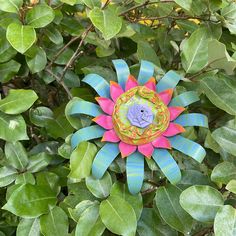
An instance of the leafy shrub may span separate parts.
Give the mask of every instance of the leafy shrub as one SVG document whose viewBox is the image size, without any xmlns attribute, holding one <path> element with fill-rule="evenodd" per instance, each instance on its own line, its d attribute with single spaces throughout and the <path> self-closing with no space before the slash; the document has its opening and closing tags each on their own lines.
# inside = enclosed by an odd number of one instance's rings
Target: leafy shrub
<svg viewBox="0 0 236 236">
<path fill-rule="evenodd" d="M 217 0 L 118 0 L 101 2 L 96 0 L 0 0 L 0 77 L 2 97 L 0 101 L 0 112 L 1 166 L 0 170 L 1 214 L 0 235 L 34 236 L 39 235 L 53 236 L 60 235 L 94 236 L 99 235 L 170 235 L 199 235 L 235 236 L 236 204 L 236 81 L 234 70 L 236 66 L 236 5 L 235 1 Z M 76 130 L 92 122 L 86 117 L 72 118 L 67 115 L 72 103 L 78 99 L 94 101 L 94 91 L 80 81 L 88 73 L 96 73 L 108 80 L 117 80 L 111 60 L 117 58 L 124 58 L 132 68 L 132 74 L 137 75 L 141 58 L 153 62 L 155 66 L 155 74 L 157 81 L 167 71 L 171 69 L 183 75 L 184 79 L 177 88 L 176 92 L 191 90 L 197 91 L 201 97 L 201 101 L 191 106 L 189 110 L 206 114 L 209 119 L 209 130 L 202 128 L 188 128 L 185 136 L 202 144 L 208 150 L 204 162 L 200 164 L 176 151 L 172 153 L 182 171 L 182 179 L 177 186 L 171 186 L 152 160 L 146 160 L 145 179 L 141 193 L 137 195 L 130 195 L 125 184 L 125 160 L 117 158 L 101 180 L 97 180 L 90 176 L 91 163 L 102 143 L 95 141 L 81 143 L 72 153 L 70 145 L 70 135 Z"/>
</svg>

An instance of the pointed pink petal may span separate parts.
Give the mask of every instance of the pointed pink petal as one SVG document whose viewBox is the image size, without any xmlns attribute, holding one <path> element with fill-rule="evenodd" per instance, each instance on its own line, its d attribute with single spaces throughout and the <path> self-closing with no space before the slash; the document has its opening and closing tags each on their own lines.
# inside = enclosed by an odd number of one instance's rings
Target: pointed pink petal
<svg viewBox="0 0 236 236">
<path fill-rule="evenodd" d="M 130 89 L 138 86 L 138 83 L 136 79 L 131 75 L 129 75 L 125 86 L 125 91 L 128 91 Z"/>
<path fill-rule="evenodd" d="M 169 107 L 168 110 L 169 108 L 170 116 L 170 121 L 172 121 L 176 119 L 185 109 L 184 107 Z"/>
<path fill-rule="evenodd" d="M 154 148 L 152 144 L 153 143 L 146 143 L 148 144 L 139 145 L 138 147 L 138 151 L 144 155 L 145 157 L 150 158 L 151 158 L 152 154 L 154 150 Z"/>
<path fill-rule="evenodd" d="M 109 142 L 113 142 L 115 143 L 120 141 L 120 139 L 115 132 L 114 129 L 110 130 L 105 132 L 101 141 L 103 142 L 105 141 Z"/>
<path fill-rule="evenodd" d="M 162 136 L 159 137 L 152 142 L 152 145 L 157 148 L 162 148 L 171 149 L 171 145 L 169 141 L 166 137 Z"/>
<path fill-rule="evenodd" d="M 163 136 L 170 137 L 176 135 L 185 131 L 185 130 L 181 125 L 173 123 L 170 123 L 168 128 L 167 129 L 164 133 L 162 133 Z"/>
<path fill-rule="evenodd" d="M 156 91 L 156 81 L 154 77 L 152 77 L 143 85 L 146 87 L 154 91 Z"/>
<path fill-rule="evenodd" d="M 120 85 L 117 83 L 113 81 L 110 81 L 110 94 L 113 101 L 116 102 L 117 98 L 122 94 L 124 93 L 124 92 Z"/>
<path fill-rule="evenodd" d="M 102 127 L 109 130 L 113 128 L 112 117 L 107 115 L 100 115 L 96 117 L 92 120 L 96 123 Z"/>
<path fill-rule="evenodd" d="M 166 89 L 168 90 L 163 90 L 165 91 L 161 92 L 158 94 L 162 101 L 167 105 L 168 105 L 172 97 L 173 91 L 173 89 Z"/>
<path fill-rule="evenodd" d="M 121 141 L 119 144 L 119 148 L 121 153 L 122 158 L 129 156 L 131 154 L 136 151 L 137 147 L 138 146 L 128 144 Z"/>
<path fill-rule="evenodd" d="M 114 109 L 114 105 L 115 105 L 113 101 L 111 99 L 102 97 L 97 97 L 95 98 L 98 103 L 103 111 L 109 115 L 112 115 Z"/>
</svg>

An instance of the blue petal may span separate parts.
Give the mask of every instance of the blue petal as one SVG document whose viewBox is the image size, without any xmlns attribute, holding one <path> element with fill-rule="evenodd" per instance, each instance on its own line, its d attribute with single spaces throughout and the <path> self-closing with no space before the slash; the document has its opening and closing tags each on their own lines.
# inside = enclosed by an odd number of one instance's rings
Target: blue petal
<svg viewBox="0 0 236 236">
<path fill-rule="evenodd" d="M 202 162 L 206 154 L 206 152 L 204 148 L 202 146 L 195 142 L 185 138 L 180 135 L 175 135 L 177 136 L 170 137 L 169 140 L 171 144 L 172 147 L 177 150 L 191 157 L 200 163 Z"/>
<path fill-rule="evenodd" d="M 125 89 L 125 85 L 129 75 L 130 75 L 130 71 L 128 66 L 126 62 L 125 61 L 121 59 L 117 59 L 112 61 L 116 70 L 118 81 L 119 85 L 124 89 Z"/>
<path fill-rule="evenodd" d="M 140 152 L 136 152 L 127 157 L 126 166 L 127 177 L 128 187 L 131 194 L 137 194 L 140 190 L 142 186 L 144 177 L 144 156 L 139 153 Z"/>
<path fill-rule="evenodd" d="M 181 180 L 181 173 L 179 168 L 176 162 L 168 151 L 164 149 L 155 149 L 152 156 L 155 161 L 169 181 L 173 184 L 175 184 Z"/>
<path fill-rule="evenodd" d="M 139 72 L 138 81 L 140 85 L 142 85 L 146 83 L 152 76 L 153 78 L 154 71 L 154 67 L 153 63 L 143 60 L 142 59 L 141 64 L 140 70 Z"/>
<path fill-rule="evenodd" d="M 119 152 L 118 144 L 114 143 L 106 143 L 99 151 L 96 156 L 93 162 L 92 167 L 92 174 L 95 178 L 99 179 L 102 178 L 102 177 L 109 166 L 115 158 L 116 158 L 120 151 Z"/>
<path fill-rule="evenodd" d="M 167 72 L 164 76 L 158 83 L 156 87 L 157 91 L 160 92 L 161 92 L 168 89 L 174 89 L 178 83 L 181 79 L 181 76 L 173 71 L 168 71 L 170 72 Z"/>
<path fill-rule="evenodd" d="M 98 96 L 109 98 L 110 96 L 110 87 L 108 82 L 102 77 L 96 74 L 89 74 L 83 79 L 83 83 L 84 82 L 88 84 L 93 88 L 95 89 L 95 91 L 100 95 Z"/>
<path fill-rule="evenodd" d="M 175 123 L 179 124 L 183 126 L 199 126 L 208 128 L 208 120 L 207 116 L 206 116 L 202 114 L 196 113 L 193 113 L 189 114 L 184 114 L 179 116 L 174 122 Z"/>
<path fill-rule="evenodd" d="M 197 101 L 199 101 L 199 99 L 198 94 L 194 91 L 187 91 L 189 92 L 185 92 L 173 98 L 170 103 L 169 106 L 180 106 L 185 107 Z"/>
<path fill-rule="evenodd" d="M 97 125 L 93 125 L 95 126 L 86 127 L 79 130 L 73 134 L 71 140 L 71 144 L 73 149 L 81 142 L 90 140 L 102 137 L 105 131 L 106 130 Z"/>
</svg>

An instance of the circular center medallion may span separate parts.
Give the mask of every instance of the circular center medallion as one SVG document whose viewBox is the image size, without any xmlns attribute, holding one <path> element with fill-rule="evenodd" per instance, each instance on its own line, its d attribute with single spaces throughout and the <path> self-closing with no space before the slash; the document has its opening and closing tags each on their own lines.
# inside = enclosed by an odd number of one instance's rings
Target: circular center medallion
<svg viewBox="0 0 236 236">
<path fill-rule="evenodd" d="M 170 116 L 168 108 L 162 101 L 156 92 L 153 91 L 144 86 L 138 86 L 131 89 L 124 93 L 117 99 L 112 117 L 115 131 L 121 140 L 126 143 L 134 145 L 139 145 L 148 143 L 152 141 L 162 134 L 167 128 L 169 124 Z"/>
</svg>

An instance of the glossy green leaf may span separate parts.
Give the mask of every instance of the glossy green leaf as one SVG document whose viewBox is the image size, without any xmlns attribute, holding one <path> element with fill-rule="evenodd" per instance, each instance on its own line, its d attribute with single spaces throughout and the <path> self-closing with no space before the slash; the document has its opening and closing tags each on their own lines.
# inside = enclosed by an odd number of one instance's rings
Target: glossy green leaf
<svg viewBox="0 0 236 236">
<path fill-rule="evenodd" d="M 9 199 L 5 205 L 4 204 L 3 209 L 7 210 L 16 215 L 19 216 L 27 218 L 32 218 L 37 217 L 48 212 L 50 207 L 54 206 L 56 203 L 56 197 L 54 193 L 48 188 L 45 186 L 38 186 L 29 184 L 25 184 L 16 189 L 11 195 Z"/>
<path fill-rule="evenodd" d="M 236 194 L 236 180 L 235 179 L 231 179 L 233 180 L 230 180 L 226 186 L 226 189 L 231 192 L 235 194 Z"/>
<path fill-rule="evenodd" d="M 82 0 L 83 3 L 90 8 L 99 7 L 101 6 L 101 1 L 99 0 Z"/>
<path fill-rule="evenodd" d="M 38 98 L 37 94 L 32 90 L 16 89 L 12 89 L 11 91 L 10 89 L 8 96 L 0 101 L 0 110 L 5 113 L 10 114 L 19 114 L 25 111 L 30 108 L 33 104 Z"/>
<path fill-rule="evenodd" d="M 181 193 L 181 190 L 176 187 L 172 185 L 168 185 L 167 187 L 161 187 L 157 189 L 155 199 L 155 203 L 161 216 L 168 225 L 177 230 L 186 234 L 187 233 L 191 231 L 191 228 L 193 223 L 192 219 L 181 207 L 179 203 L 179 197 Z"/>
<path fill-rule="evenodd" d="M 22 218 L 17 228 L 16 235 L 17 236 L 40 236 L 40 227 L 39 220 L 38 218 L 28 219 Z"/>
<path fill-rule="evenodd" d="M 17 171 L 14 169 L 9 167 L 5 167 L 5 166 L 0 168 L 0 187 L 4 187 L 10 184 L 14 181 L 15 181 L 15 180 L 17 176 Z"/>
<path fill-rule="evenodd" d="M 195 185 L 197 186 L 192 186 L 185 190 L 184 190 L 180 196 L 180 203 L 183 209 L 189 213 L 193 218 L 201 222 L 212 222 L 214 219 L 217 212 L 224 203 L 224 201 L 223 197 L 220 192 L 219 192 L 215 189 L 209 186 L 205 186 Z"/>
<path fill-rule="evenodd" d="M 27 12 L 26 16 L 26 20 L 27 24 L 35 28 L 40 28 L 44 27 L 52 22 L 55 16 L 52 8 L 45 4 L 41 4 L 34 6 L 32 9 Z"/>
<path fill-rule="evenodd" d="M 0 10 L 7 12 L 18 13 L 20 8 L 23 4 L 23 0 L 0 0 Z"/>
<path fill-rule="evenodd" d="M 100 211 L 100 216 L 105 226 L 113 233 L 120 235 L 124 235 L 128 236 L 135 235 L 136 227 L 137 227 L 136 216 L 134 211 L 130 204 L 123 199 L 119 197 L 115 196 L 110 196 L 110 197 L 103 201 L 101 203 L 99 213 Z"/>
<path fill-rule="evenodd" d="M 102 33 L 104 38 L 107 40 L 108 40 L 112 38 L 117 34 L 118 34 L 121 29 L 122 25 L 122 19 L 118 16 L 117 9 L 117 8 L 110 6 L 103 10 L 102 10 L 96 7 L 91 10 L 89 14 L 89 18 L 90 18 L 94 26 L 99 29 Z M 111 23 L 112 21 L 112 25 Z"/>
<path fill-rule="evenodd" d="M 236 179 L 236 167 L 233 163 L 227 162 L 225 161 L 215 166 L 211 174 L 211 179 L 213 182 L 227 184 L 230 180 L 235 179 Z"/>
<path fill-rule="evenodd" d="M 17 178 L 16 178 L 15 182 L 16 186 L 18 184 L 28 184 L 26 183 L 33 184 L 34 186 L 35 182 L 35 179 L 33 174 L 28 172 L 23 172 L 25 173 L 18 174 Z"/>
<path fill-rule="evenodd" d="M 12 46 L 14 48 L 19 52 L 23 54 L 24 53 L 33 45 L 36 40 L 36 33 L 34 29 L 30 26 L 17 24 L 18 23 L 13 23 L 8 26 L 6 35 L 7 39 Z"/>
<path fill-rule="evenodd" d="M 0 82 L 4 83 L 9 81 L 10 80 L 15 76 L 13 75 L 16 75 L 19 70 L 21 66 L 21 64 L 20 64 L 14 60 L 10 60 L 10 61 L 0 64 L 0 74 L 1 72 Z"/>
<path fill-rule="evenodd" d="M 192 0 L 174 0 L 174 3 L 175 1 L 178 5 L 186 10 L 190 11 L 191 10 Z"/>
<path fill-rule="evenodd" d="M 110 194 L 110 190 L 112 185 L 112 180 L 110 175 L 107 171 L 101 179 L 96 179 L 92 176 L 90 176 L 86 177 L 86 185 L 89 190 L 95 197 L 100 198 L 105 198 Z"/>
<path fill-rule="evenodd" d="M 215 236 L 223 236 L 227 235 L 228 236 L 232 236 L 236 235 L 236 209 L 229 205 L 224 205 L 226 206 L 221 207 L 217 213 L 215 219 L 214 224 L 214 228 Z"/>
<path fill-rule="evenodd" d="M 26 125 L 24 120 L 22 116 L 20 115 L 9 115 L 2 112 L 0 112 L 0 128 L 1 126 L 0 133 L 0 138 L 6 141 L 10 142 L 14 142 L 20 140 L 27 140 L 28 138 L 26 131 Z"/>
<path fill-rule="evenodd" d="M 97 152 L 97 149 L 95 145 L 89 142 L 83 142 L 78 145 L 78 146 L 72 153 L 70 159 L 70 167 L 71 171 L 69 175 L 70 178 L 79 179 L 84 178 L 89 176 L 90 174 L 92 163 L 93 160 Z"/>
<path fill-rule="evenodd" d="M 17 52 L 16 51 L 16 50 L 12 48 L 12 47 L 9 43 L 5 37 L 2 37 L 0 40 L 0 63 L 6 62 L 8 61 L 15 56 Z"/>
<path fill-rule="evenodd" d="M 40 229 L 44 236 L 48 236 L 63 235 L 63 236 L 68 234 L 68 229 L 69 225 L 68 218 L 66 214 L 60 207 L 56 206 L 52 209 L 50 209 L 49 213 L 41 216 L 40 219 Z"/>
<path fill-rule="evenodd" d="M 13 167 L 21 171 L 25 170 L 26 167 L 28 163 L 28 158 L 26 150 L 20 142 L 16 142 L 12 143 L 7 142 L 5 145 L 5 155 L 8 163 Z"/>
</svg>

